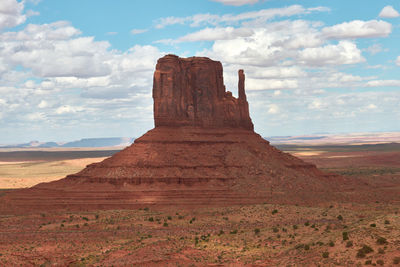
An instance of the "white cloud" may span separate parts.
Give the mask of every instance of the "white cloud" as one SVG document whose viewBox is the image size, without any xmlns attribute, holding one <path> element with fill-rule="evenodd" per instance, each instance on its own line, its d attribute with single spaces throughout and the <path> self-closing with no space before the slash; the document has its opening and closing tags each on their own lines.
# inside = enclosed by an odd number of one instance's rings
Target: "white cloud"
<svg viewBox="0 0 400 267">
<path fill-rule="evenodd" d="M 353 64 L 363 62 L 366 60 L 361 56 L 361 51 L 357 47 L 355 43 L 348 41 L 341 41 L 336 45 L 327 45 L 323 47 L 311 48 L 307 48 L 300 52 L 299 58 L 304 64 L 309 65 L 319 66 L 328 65 L 332 65 Z"/>
<path fill-rule="evenodd" d="M 375 20 L 367 21 L 355 20 L 350 22 L 346 22 L 329 27 L 322 28 L 322 35 L 329 39 L 347 39 L 364 38 L 383 37 L 387 37 L 391 33 L 392 29 L 392 25 L 390 23 L 383 21 L 379 21 Z"/>
<path fill-rule="evenodd" d="M 367 87 L 400 87 L 400 80 L 375 80 L 371 81 L 368 81 L 366 84 Z"/>
<path fill-rule="evenodd" d="M 252 35 L 253 31 L 247 28 L 239 28 L 228 27 L 224 28 L 206 28 L 202 30 L 192 33 L 186 35 L 179 38 L 175 40 L 171 39 L 161 40 L 157 41 L 158 43 L 175 44 L 173 43 L 188 42 L 208 41 L 223 40 L 229 40 L 234 39 L 238 37 L 248 37 Z"/>
<path fill-rule="evenodd" d="M 382 45 L 378 44 L 374 44 L 365 49 L 365 51 L 369 52 L 370 54 L 374 55 L 383 51 Z"/>
<path fill-rule="evenodd" d="M 42 109 L 48 107 L 49 105 L 47 101 L 43 100 L 41 100 L 41 101 L 37 106 L 37 107 Z"/>
<path fill-rule="evenodd" d="M 131 32 L 131 34 L 135 35 L 147 32 L 149 30 L 147 29 L 132 29 Z"/>
<path fill-rule="evenodd" d="M 279 109 L 278 105 L 274 104 L 270 104 L 268 107 L 268 109 L 267 113 L 270 114 L 275 114 L 279 113 Z"/>
<path fill-rule="evenodd" d="M 60 107 L 55 110 L 55 113 L 61 115 L 61 114 L 74 113 L 84 110 L 83 109 L 82 107 L 71 106 L 69 105 L 65 105 Z"/>
<path fill-rule="evenodd" d="M 393 6 L 388 5 L 383 8 L 379 14 L 379 17 L 384 18 L 395 18 L 400 16 L 399 12 L 392 7 Z"/>
<path fill-rule="evenodd" d="M 250 4 L 254 4 L 258 2 L 260 0 L 211 0 L 213 1 L 223 3 L 225 5 L 241 6 L 243 5 Z"/>
<path fill-rule="evenodd" d="M 257 90 L 268 90 L 287 89 L 293 89 L 298 88 L 298 84 L 297 80 L 291 79 L 256 79 L 248 78 L 246 81 L 246 90 L 250 91 Z"/>
<path fill-rule="evenodd" d="M 155 27 L 159 29 L 163 28 L 170 25 L 189 23 L 191 27 L 198 27 L 204 25 L 210 25 L 229 24 L 252 20 L 264 21 L 272 19 L 276 17 L 288 17 L 296 15 L 304 14 L 308 14 L 314 12 L 322 12 L 329 11 L 329 9 L 324 7 L 309 8 L 305 8 L 300 5 L 293 5 L 288 7 L 278 8 L 264 9 L 256 11 L 246 12 L 234 15 L 230 14 L 223 15 L 207 14 L 197 14 L 192 16 L 186 17 L 168 17 L 159 19 Z"/>
<path fill-rule="evenodd" d="M 16 26 L 25 22 L 26 18 L 26 15 L 22 14 L 24 8 L 24 4 L 23 2 L 19 2 L 15 0 L 1 0 L 0 3 L 0 31 L 5 28 L 11 28 Z"/>
<path fill-rule="evenodd" d="M 399 67 L 400 65 L 400 56 L 398 56 L 396 60 L 396 63 Z"/>
<path fill-rule="evenodd" d="M 8 64 L 16 66 L 19 65 L 32 70 L 33 74 L 40 77 L 83 77 L 104 76 L 110 74 L 110 66 L 108 61 L 110 54 L 107 50 L 110 45 L 108 42 L 102 42 L 94 41 L 94 37 L 77 37 L 81 32 L 66 22 L 56 22 L 56 23 L 40 25 L 29 25 L 23 30 L 19 32 L 8 32 L 0 36 L 0 40 L 3 41 L 3 48 L 0 52 L 0 57 L 3 57 Z"/>
</svg>

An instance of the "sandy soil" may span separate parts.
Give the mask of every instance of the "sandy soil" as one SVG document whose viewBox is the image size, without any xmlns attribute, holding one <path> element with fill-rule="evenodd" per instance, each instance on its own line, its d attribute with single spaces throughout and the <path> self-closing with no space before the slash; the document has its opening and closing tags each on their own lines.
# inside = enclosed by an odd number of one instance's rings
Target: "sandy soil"
<svg viewBox="0 0 400 267">
<path fill-rule="evenodd" d="M 48 182 L 60 179 L 69 174 L 78 172 L 83 169 L 87 165 L 96 162 L 103 161 L 104 157 L 100 158 L 90 158 L 55 161 L 33 161 L 11 162 L 0 162 L 0 188 L 5 189 L 30 187 L 43 182 Z"/>
</svg>

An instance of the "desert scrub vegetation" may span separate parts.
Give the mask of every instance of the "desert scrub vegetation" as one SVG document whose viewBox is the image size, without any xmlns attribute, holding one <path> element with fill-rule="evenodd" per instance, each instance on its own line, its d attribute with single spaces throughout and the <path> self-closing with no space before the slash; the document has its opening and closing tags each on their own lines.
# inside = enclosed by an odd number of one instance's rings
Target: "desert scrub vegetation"
<svg viewBox="0 0 400 267">
<path fill-rule="evenodd" d="M 365 258 L 367 254 L 368 254 L 374 251 L 371 247 L 367 245 L 363 245 L 357 252 L 356 257 L 359 258 Z"/>
</svg>

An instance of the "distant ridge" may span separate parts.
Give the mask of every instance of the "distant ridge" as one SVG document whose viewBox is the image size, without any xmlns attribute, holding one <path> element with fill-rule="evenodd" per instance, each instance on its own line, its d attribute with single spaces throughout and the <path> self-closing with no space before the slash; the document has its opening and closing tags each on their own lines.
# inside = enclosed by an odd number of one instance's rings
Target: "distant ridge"
<svg viewBox="0 0 400 267">
<path fill-rule="evenodd" d="M 8 145 L 0 145 L 0 148 L 54 148 L 58 147 L 65 148 L 70 148 L 75 147 L 73 148 L 85 147 L 89 148 L 102 147 L 114 147 L 127 146 L 133 143 L 136 138 L 124 137 L 113 137 L 111 138 L 86 138 L 78 140 L 65 143 L 63 142 L 45 142 L 33 141 L 28 143 Z"/>
</svg>

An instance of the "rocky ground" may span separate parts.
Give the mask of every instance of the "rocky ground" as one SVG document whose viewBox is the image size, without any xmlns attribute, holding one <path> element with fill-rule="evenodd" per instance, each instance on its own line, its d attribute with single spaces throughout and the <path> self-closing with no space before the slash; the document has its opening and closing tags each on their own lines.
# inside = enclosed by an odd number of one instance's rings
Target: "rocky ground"
<svg viewBox="0 0 400 267">
<path fill-rule="evenodd" d="M 377 203 L 366 205 L 344 205 L 332 203 L 329 207 L 308 207 L 292 205 L 276 205 L 264 204 L 244 206 L 202 208 L 191 211 L 172 207 L 168 209 L 158 210 L 151 207 L 138 210 L 116 210 L 75 213 L 45 213 L 22 216 L 2 216 L 0 220 L 0 265 L 7 266 L 124 266 L 130 265 L 143 266 L 201 266 L 208 265 L 255 266 L 350 266 L 377 265 L 392 266 L 400 262 L 400 221 L 399 206 Z"/>
<path fill-rule="evenodd" d="M 379 199 L 378 193 L 399 192 L 400 174 L 397 169 L 400 152 L 392 151 L 342 152 L 344 151 L 314 153 L 310 151 L 301 157 L 305 160 L 316 164 L 325 170 L 341 174 L 351 179 L 356 179 L 370 185 L 379 191 L 370 190 L 371 197 L 363 203 L 333 202 L 321 204 L 316 198 L 314 205 L 283 205 L 263 203 L 254 205 L 235 205 L 228 207 L 159 207 L 152 205 L 138 209 L 122 210 L 96 210 L 76 212 L 57 211 L 18 215 L 0 215 L 0 265 L 5 266 L 186 266 L 366 266 L 400 266 L 400 204 L 396 201 L 384 202 Z"/>
</svg>

